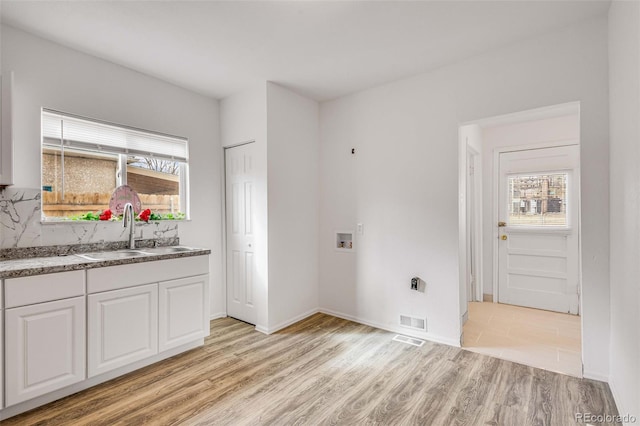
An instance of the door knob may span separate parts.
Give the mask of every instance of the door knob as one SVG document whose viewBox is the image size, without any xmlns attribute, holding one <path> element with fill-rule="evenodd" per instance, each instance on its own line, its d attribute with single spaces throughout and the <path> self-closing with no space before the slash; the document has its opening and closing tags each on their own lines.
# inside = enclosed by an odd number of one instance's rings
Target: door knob
<svg viewBox="0 0 640 426">
<path fill-rule="evenodd" d="M 505 223 L 507 222 L 501 221 L 498 222 L 498 227 L 506 227 L 507 224 Z"/>
<path fill-rule="evenodd" d="M 506 240 L 508 239 L 507 235 L 502 235 L 501 238 L 501 240 Z"/>
<path fill-rule="evenodd" d="M 248 247 L 252 247 L 252 244 L 250 243 L 249 242 Z"/>
</svg>

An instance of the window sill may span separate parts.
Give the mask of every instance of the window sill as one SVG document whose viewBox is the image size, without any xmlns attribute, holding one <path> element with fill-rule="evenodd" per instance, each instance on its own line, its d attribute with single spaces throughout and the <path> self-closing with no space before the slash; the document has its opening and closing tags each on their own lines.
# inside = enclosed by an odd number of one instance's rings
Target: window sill
<svg viewBox="0 0 640 426">
<path fill-rule="evenodd" d="M 41 225 L 81 225 L 101 223 L 102 224 L 116 224 L 122 228 L 122 220 L 113 221 L 111 220 L 104 221 L 96 220 L 62 220 L 48 219 L 44 219 L 40 221 Z M 139 221 L 135 222 L 136 226 L 146 226 L 151 224 L 170 223 L 180 223 L 191 222 L 191 219 L 167 219 L 163 220 L 150 220 L 149 222 Z"/>
</svg>

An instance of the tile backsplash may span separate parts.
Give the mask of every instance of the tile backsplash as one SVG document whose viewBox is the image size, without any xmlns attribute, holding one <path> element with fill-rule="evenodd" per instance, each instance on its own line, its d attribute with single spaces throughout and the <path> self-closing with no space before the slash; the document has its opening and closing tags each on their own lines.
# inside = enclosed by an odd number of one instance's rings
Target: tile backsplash
<svg viewBox="0 0 640 426">
<path fill-rule="evenodd" d="M 37 189 L 25 189 L 8 187 L 0 192 L 0 248 L 8 248 L 90 243 L 126 240 L 128 235 L 126 230 L 120 222 L 89 222 L 55 223 L 41 224 L 41 191 Z M 174 221 L 160 221 L 147 223 L 136 221 L 136 239 L 177 238 L 179 223 Z"/>
</svg>

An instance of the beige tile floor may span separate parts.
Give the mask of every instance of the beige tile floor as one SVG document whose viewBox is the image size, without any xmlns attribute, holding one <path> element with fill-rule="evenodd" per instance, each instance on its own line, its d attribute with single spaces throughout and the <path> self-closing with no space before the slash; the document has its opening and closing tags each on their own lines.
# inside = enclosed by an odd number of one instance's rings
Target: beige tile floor
<svg viewBox="0 0 640 426">
<path fill-rule="evenodd" d="M 463 343 L 464 349 L 531 366 L 582 378 L 581 345 L 581 325 L 579 316 L 558 313 L 490 302 L 470 302 L 469 307 L 469 318 L 464 326 Z"/>
</svg>

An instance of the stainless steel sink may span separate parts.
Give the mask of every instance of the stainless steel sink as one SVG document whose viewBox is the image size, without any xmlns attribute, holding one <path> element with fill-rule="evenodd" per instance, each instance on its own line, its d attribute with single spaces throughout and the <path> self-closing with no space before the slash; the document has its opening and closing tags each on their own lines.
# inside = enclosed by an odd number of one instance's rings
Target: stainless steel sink
<svg viewBox="0 0 640 426">
<path fill-rule="evenodd" d="M 148 253 L 157 254 L 165 254 L 176 253 L 187 252 L 197 250 L 195 249 L 190 247 L 180 246 L 168 246 L 166 247 L 159 247 L 151 249 L 148 249 Z"/>
<path fill-rule="evenodd" d="M 137 250 L 119 250 L 117 251 L 112 251 L 98 252 L 82 254 L 78 254 L 79 257 L 89 260 L 93 260 L 97 261 L 102 260 L 111 260 L 133 258 L 151 255 L 149 253 Z"/>
</svg>

